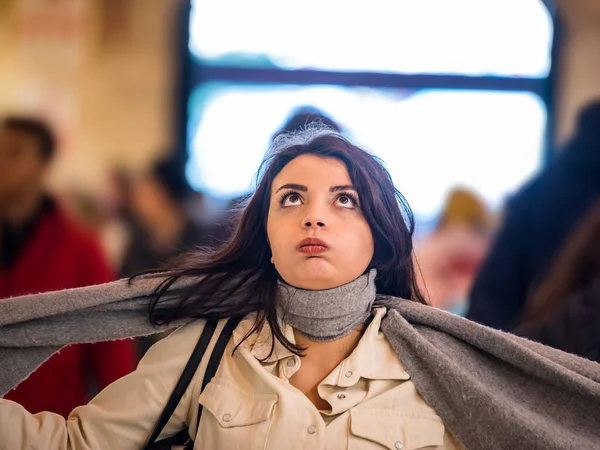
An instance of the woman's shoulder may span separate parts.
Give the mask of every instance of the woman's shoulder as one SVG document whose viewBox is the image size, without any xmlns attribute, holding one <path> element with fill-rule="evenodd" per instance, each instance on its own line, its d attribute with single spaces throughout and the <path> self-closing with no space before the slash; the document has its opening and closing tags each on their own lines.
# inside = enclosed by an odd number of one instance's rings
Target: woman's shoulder
<svg viewBox="0 0 600 450">
<path fill-rule="evenodd" d="M 172 355 L 176 354 L 190 356 L 198 341 L 207 323 L 206 319 L 195 319 L 179 327 L 166 337 L 150 348 L 146 355 L 152 359 L 153 357 L 164 358 L 165 353 Z M 233 341 L 237 343 L 246 336 L 255 324 L 256 314 L 252 313 L 243 318 L 236 328 L 233 333 Z M 219 320 L 210 343 L 213 344 L 216 340 L 223 330 L 229 318 L 224 318 Z"/>
<path fill-rule="evenodd" d="M 180 360 L 183 362 L 187 360 L 195 347 L 204 328 L 206 323 L 205 319 L 196 319 L 178 327 L 165 337 L 158 341 L 150 347 L 140 362 L 140 366 L 160 364 L 164 364 L 167 360 L 171 361 Z"/>
</svg>

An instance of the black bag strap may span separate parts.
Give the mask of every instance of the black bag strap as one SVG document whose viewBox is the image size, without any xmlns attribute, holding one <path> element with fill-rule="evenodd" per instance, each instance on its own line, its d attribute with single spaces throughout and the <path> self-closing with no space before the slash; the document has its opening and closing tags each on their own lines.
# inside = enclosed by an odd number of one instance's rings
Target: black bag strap
<svg viewBox="0 0 600 450">
<path fill-rule="evenodd" d="M 214 347 L 207 366 L 203 380 L 201 393 L 203 392 L 206 386 L 213 378 L 219 366 L 223 354 L 233 332 L 243 318 L 240 316 L 229 318 L 222 331 Z M 199 404 L 198 409 L 198 415 L 196 423 L 196 434 L 197 434 L 203 409 L 203 405 Z"/>
<path fill-rule="evenodd" d="M 168 422 L 175 410 L 193 377 L 201 361 L 215 331 L 218 323 L 218 319 L 211 319 L 206 322 L 200 337 L 168 401 L 150 435 L 145 445 L 143 446 L 143 450 L 149 449 L 154 443 Z"/>
</svg>

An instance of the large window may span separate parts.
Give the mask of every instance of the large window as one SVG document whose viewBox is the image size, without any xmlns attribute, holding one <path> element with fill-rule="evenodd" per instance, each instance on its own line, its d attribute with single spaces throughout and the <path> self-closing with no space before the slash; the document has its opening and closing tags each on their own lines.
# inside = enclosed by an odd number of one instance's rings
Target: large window
<svg viewBox="0 0 600 450">
<path fill-rule="evenodd" d="M 299 106 L 315 106 L 341 125 L 345 134 L 385 160 L 397 186 L 404 193 L 420 221 L 429 221 L 438 213 L 448 191 L 454 187 L 471 187 L 495 208 L 541 165 L 547 122 L 547 97 L 553 36 L 553 19 L 542 1 L 527 0 L 376 0 L 369 3 L 304 1 L 298 8 L 272 0 L 197 0 L 192 2 L 189 36 L 191 86 L 188 99 L 187 176 L 193 187 L 215 197 L 230 198 L 251 190 L 254 175 L 273 134 Z"/>
<path fill-rule="evenodd" d="M 190 51 L 201 63 L 213 65 L 238 65 L 246 67 L 276 67 L 284 69 L 305 69 L 416 74 L 420 73 L 544 77 L 549 74 L 552 37 L 552 20 L 547 9 L 540 1 L 522 0 L 372 0 L 368 2 L 350 2 L 342 0 L 305 0 L 297 6 L 278 0 L 195 0 L 193 4 L 190 29 Z"/>
</svg>

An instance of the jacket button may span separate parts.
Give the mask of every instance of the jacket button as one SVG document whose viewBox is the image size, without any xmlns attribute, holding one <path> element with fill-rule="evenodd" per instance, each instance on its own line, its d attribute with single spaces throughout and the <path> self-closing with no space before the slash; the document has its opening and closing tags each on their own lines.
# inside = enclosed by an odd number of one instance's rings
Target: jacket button
<svg viewBox="0 0 600 450">
<path fill-rule="evenodd" d="M 337 398 L 341 400 L 345 399 L 346 398 L 345 394 L 341 393 L 337 395 Z"/>
<path fill-rule="evenodd" d="M 310 425 L 312 426 L 309 426 L 307 430 L 309 434 L 315 434 L 317 430 L 315 426 L 314 425 Z"/>
<path fill-rule="evenodd" d="M 395 449 L 400 450 L 403 448 L 403 443 L 400 441 L 396 441 L 394 445 Z"/>
<path fill-rule="evenodd" d="M 345 377 L 348 378 L 352 377 L 353 373 L 352 371 L 349 371 L 345 373 Z"/>
<path fill-rule="evenodd" d="M 222 420 L 225 422 L 230 422 L 232 419 L 232 415 L 230 414 L 225 414 L 222 416 Z"/>
<path fill-rule="evenodd" d="M 296 362 L 294 358 L 292 357 L 287 360 L 287 366 L 290 367 L 294 367 L 296 364 Z"/>
</svg>

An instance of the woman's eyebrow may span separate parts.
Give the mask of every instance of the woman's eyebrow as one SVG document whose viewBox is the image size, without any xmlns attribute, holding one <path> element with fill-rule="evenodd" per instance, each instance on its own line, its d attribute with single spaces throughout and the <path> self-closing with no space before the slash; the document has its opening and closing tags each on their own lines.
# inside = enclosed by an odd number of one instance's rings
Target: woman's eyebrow
<svg viewBox="0 0 600 450">
<path fill-rule="evenodd" d="M 356 191 L 356 188 L 352 185 L 341 185 L 337 186 L 334 186 L 330 188 L 330 192 L 336 192 L 348 190 L 352 190 Z"/>
<path fill-rule="evenodd" d="M 291 183 L 287 184 L 285 184 L 278 188 L 276 192 L 278 192 L 284 189 L 292 189 L 304 192 L 305 192 L 309 191 L 307 187 L 303 185 Z"/>
<path fill-rule="evenodd" d="M 308 188 L 304 185 L 293 183 L 285 184 L 278 188 L 276 192 L 278 192 L 284 189 L 292 189 L 304 192 L 308 192 Z M 357 190 L 353 185 L 339 185 L 330 187 L 329 192 L 336 192 L 348 190 Z"/>
</svg>

